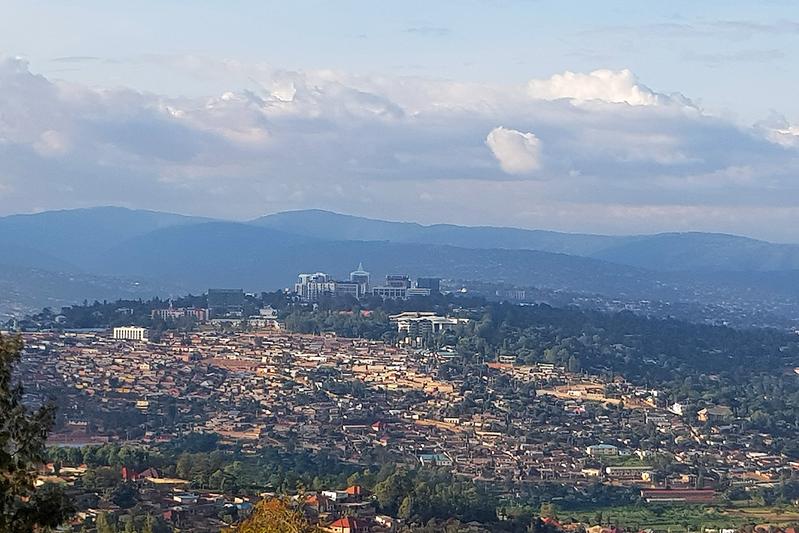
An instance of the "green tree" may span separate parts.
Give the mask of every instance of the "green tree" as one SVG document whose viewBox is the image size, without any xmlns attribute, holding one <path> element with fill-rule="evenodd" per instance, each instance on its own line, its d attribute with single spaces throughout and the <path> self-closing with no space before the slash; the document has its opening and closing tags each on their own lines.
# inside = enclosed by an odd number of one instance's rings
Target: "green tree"
<svg viewBox="0 0 799 533">
<path fill-rule="evenodd" d="M 289 501 L 281 499 L 267 499 L 258 503 L 249 517 L 236 527 L 226 530 L 225 533 L 320 533 L 319 528 L 309 523 L 300 510 L 292 505 Z"/>
<path fill-rule="evenodd" d="M 109 519 L 108 514 L 104 512 L 99 512 L 96 518 L 96 525 L 97 533 L 115 533 L 116 529 Z"/>
<path fill-rule="evenodd" d="M 402 501 L 399 507 L 398 513 L 398 517 L 406 521 L 411 519 L 413 515 L 414 511 L 413 506 L 414 508 L 413 498 L 410 496 L 406 496 Z"/>
<path fill-rule="evenodd" d="M 0 531 L 11 533 L 38 531 L 48 528 L 53 528 L 64 522 L 73 511 L 73 507 L 60 489 L 53 486 L 35 487 L 37 469 L 45 460 L 47 434 L 54 420 L 54 407 L 50 404 L 32 412 L 22 403 L 23 391 L 21 384 L 14 384 L 12 374 L 13 366 L 21 357 L 22 343 L 19 339 L 0 336 Z"/>
<path fill-rule="evenodd" d="M 145 518 L 142 526 L 141 533 L 155 533 L 155 527 L 156 523 L 154 517 L 148 513 Z"/>
</svg>

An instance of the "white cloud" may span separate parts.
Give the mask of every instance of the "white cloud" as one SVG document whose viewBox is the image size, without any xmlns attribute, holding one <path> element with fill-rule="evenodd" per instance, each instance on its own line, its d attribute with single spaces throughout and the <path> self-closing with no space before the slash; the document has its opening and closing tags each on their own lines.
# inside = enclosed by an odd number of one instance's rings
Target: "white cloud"
<svg viewBox="0 0 799 533">
<path fill-rule="evenodd" d="M 799 126 L 792 125 L 784 116 L 777 113 L 773 113 L 770 117 L 756 124 L 756 128 L 770 141 L 786 148 L 794 148 L 799 147 Z"/>
<path fill-rule="evenodd" d="M 358 212 L 374 208 L 386 216 L 407 219 L 405 198 L 435 198 L 440 219 L 502 222 L 490 215 L 514 210 L 558 212 L 560 205 L 673 205 L 678 207 L 651 211 L 668 223 L 666 212 L 680 213 L 679 205 L 690 204 L 693 213 L 734 211 L 743 205 L 782 206 L 784 214 L 799 206 L 799 152 L 794 141 L 796 131 L 784 119 L 747 128 L 700 112 L 680 95 L 667 96 L 644 87 L 628 71 L 584 74 L 566 73 L 541 82 L 531 94 L 527 85 L 509 86 L 437 80 L 354 75 L 333 71 L 292 72 L 261 65 L 221 64 L 195 59 L 171 63 L 172 68 L 247 82 L 233 83 L 214 97 L 177 97 L 122 88 L 100 89 L 57 81 L 34 74 L 23 60 L 0 60 L 0 214 L 38 209 L 115 204 L 241 218 L 289 208 L 319 207 Z M 474 191 L 495 191 L 503 194 L 480 193 L 481 205 L 474 205 Z M 631 218 L 637 231 L 646 231 L 641 218 Z"/>
<path fill-rule="evenodd" d="M 486 137 L 486 143 L 502 168 L 506 173 L 519 175 L 528 174 L 540 169 L 541 165 L 540 161 L 541 153 L 540 140 L 532 133 L 523 133 L 519 131 L 502 127 L 496 127 Z"/>
<path fill-rule="evenodd" d="M 603 69 L 586 74 L 567 71 L 561 74 L 557 74 L 545 80 L 531 80 L 528 84 L 529 93 L 532 97 L 546 100 L 569 99 L 578 103 L 597 100 L 612 103 L 624 103 L 637 106 L 647 106 L 663 104 L 669 101 L 669 97 L 656 93 L 645 86 L 640 84 L 631 71 L 627 70 L 615 71 Z"/>
</svg>

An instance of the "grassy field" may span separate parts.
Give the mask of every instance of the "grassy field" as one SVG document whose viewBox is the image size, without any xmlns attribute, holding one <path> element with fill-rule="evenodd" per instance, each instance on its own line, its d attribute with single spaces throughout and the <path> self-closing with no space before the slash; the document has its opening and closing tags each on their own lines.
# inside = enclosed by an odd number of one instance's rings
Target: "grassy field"
<svg viewBox="0 0 799 533">
<path fill-rule="evenodd" d="M 792 506 L 782 508 L 770 507 L 708 506 L 694 505 L 641 505 L 617 507 L 597 508 L 580 510 L 562 509 L 557 510 L 558 519 L 563 523 L 580 522 L 592 525 L 596 525 L 601 513 L 601 524 L 615 524 L 629 531 L 649 528 L 659 531 L 673 532 L 700 531 L 707 529 L 734 528 L 749 524 L 766 524 L 783 525 L 799 522 L 799 508 Z"/>
</svg>

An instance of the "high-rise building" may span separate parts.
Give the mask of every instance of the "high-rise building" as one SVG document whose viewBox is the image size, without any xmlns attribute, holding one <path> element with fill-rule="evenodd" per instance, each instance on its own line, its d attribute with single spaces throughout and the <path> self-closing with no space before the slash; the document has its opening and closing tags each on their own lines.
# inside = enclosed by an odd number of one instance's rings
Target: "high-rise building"
<svg viewBox="0 0 799 533">
<path fill-rule="evenodd" d="M 312 274 L 299 274 L 298 281 L 295 285 L 295 292 L 302 301 L 311 302 L 318 301 L 320 297 L 326 294 L 331 295 L 335 293 L 335 282 L 326 273 L 319 272 Z"/>
<path fill-rule="evenodd" d="M 371 294 L 386 299 L 407 299 L 408 295 L 407 293 L 411 286 L 410 278 L 406 275 L 387 275 L 385 279 L 385 284 L 381 286 L 376 286 L 371 289 Z"/>
<path fill-rule="evenodd" d="M 358 265 L 358 269 L 350 273 L 350 281 L 357 283 L 361 286 L 361 295 L 367 294 L 368 292 L 370 281 L 370 273 L 364 270 L 362 262 Z"/>
<path fill-rule="evenodd" d="M 423 289 L 429 289 L 430 293 L 435 294 L 440 292 L 440 278 L 426 277 L 419 277 L 416 281 L 416 288 Z"/>
<path fill-rule="evenodd" d="M 350 296 L 356 299 L 360 299 L 365 294 L 364 289 L 362 284 L 356 281 L 335 281 L 333 294 L 336 296 Z"/>
<path fill-rule="evenodd" d="M 244 293 L 242 289 L 209 289 L 207 297 L 210 318 L 215 318 L 236 316 L 239 317 L 243 315 L 244 307 Z"/>
</svg>

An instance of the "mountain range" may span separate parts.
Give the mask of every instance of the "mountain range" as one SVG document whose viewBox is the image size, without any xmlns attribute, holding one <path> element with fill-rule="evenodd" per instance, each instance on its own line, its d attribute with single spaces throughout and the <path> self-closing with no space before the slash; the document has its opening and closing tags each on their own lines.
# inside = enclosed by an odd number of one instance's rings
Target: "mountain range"
<svg viewBox="0 0 799 533">
<path fill-rule="evenodd" d="M 268 215 L 245 223 L 113 207 L 102 207 L 0 217 L 0 314 L 48 305 L 55 307 L 84 299 L 144 296 L 200 292 L 212 286 L 242 287 L 248 290 L 270 290 L 290 286 L 299 272 L 325 271 L 342 278 L 361 261 L 376 277 L 395 272 L 459 280 L 490 281 L 622 298 L 736 303 L 742 305 L 799 307 L 799 245 L 778 244 L 732 235 L 705 233 L 668 233 L 652 235 L 610 236 L 497 227 L 472 227 L 443 224 L 431 225 L 368 219 L 318 210 L 290 211 Z"/>
<path fill-rule="evenodd" d="M 702 270 L 766 271 L 799 269 L 799 244 L 779 244 L 727 234 L 693 232 L 627 236 L 614 236 L 583 234 L 501 227 L 461 226 L 446 224 L 425 225 L 403 222 L 392 222 L 345 215 L 319 210 L 304 210 L 283 212 L 262 217 L 250 223 L 298 234 L 333 240 L 358 240 L 421 243 L 483 249 L 497 248 L 534 250 L 587 257 L 655 270 L 670 271 Z"/>
</svg>

